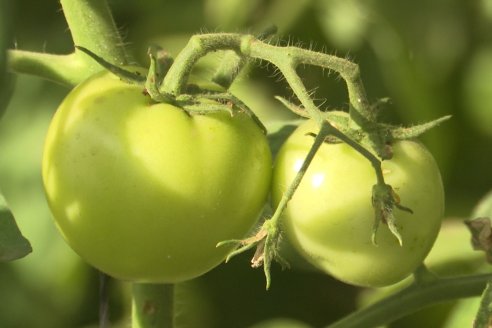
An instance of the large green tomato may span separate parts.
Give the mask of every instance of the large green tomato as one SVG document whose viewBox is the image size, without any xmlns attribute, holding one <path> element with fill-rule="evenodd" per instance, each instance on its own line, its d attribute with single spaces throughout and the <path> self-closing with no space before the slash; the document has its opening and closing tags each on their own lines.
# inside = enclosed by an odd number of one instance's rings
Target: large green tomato
<svg viewBox="0 0 492 328">
<path fill-rule="evenodd" d="M 191 279 L 208 271 L 218 265 L 231 249 L 227 247 L 215 248 L 218 242 L 230 239 L 243 238 L 255 223 L 263 207 L 269 190 L 271 174 L 271 156 L 265 135 L 247 114 L 239 113 L 233 116 L 226 112 L 190 116 L 181 109 L 168 104 L 155 104 L 142 91 L 141 87 L 129 85 L 110 73 L 102 73 L 91 78 L 74 89 L 66 98 L 58 109 L 48 130 L 43 157 L 42 174 L 47 199 L 58 228 L 70 246 L 91 265 L 114 277 L 131 281 L 170 283 Z"/>
<path fill-rule="evenodd" d="M 342 281 L 359 286 L 383 286 L 398 282 L 416 269 L 430 250 L 438 234 L 444 209 L 444 193 L 439 170 L 431 154 L 418 141 L 396 141 L 393 145 L 394 157 L 381 163 L 386 182 L 392 186 L 401 199 L 401 204 L 412 209 L 413 215 L 395 208 L 394 212 L 403 243 L 401 247 L 386 225 L 381 224 L 377 233 L 377 246 L 372 244 L 371 239 L 374 220 L 374 212 L 371 202 L 372 188 L 376 181 L 375 172 L 369 161 L 346 144 L 323 144 L 317 153 L 283 215 L 283 228 L 289 240 L 314 265 Z M 307 121 L 300 126 L 287 140 L 279 151 L 274 168 L 272 193 L 273 203 L 278 204 L 283 193 L 292 181 L 299 170 L 309 149 L 313 143 L 313 137 L 307 133 L 317 133 L 318 129 L 313 121 Z"/>
</svg>

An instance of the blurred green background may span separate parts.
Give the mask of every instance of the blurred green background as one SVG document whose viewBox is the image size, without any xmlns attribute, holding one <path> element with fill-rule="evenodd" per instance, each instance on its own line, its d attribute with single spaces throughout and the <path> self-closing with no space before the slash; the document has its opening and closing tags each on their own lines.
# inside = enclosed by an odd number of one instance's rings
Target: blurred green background
<svg viewBox="0 0 492 328">
<path fill-rule="evenodd" d="M 423 122 L 448 114 L 454 115 L 452 119 L 421 138 L 434 154 L 441 169 L 447 196 L 446 223 L 436 247 L 427 261 L 432 268 L 444 275 L 489 270 L 481 265 L 482 255 L 471 250 L 467 232 L 459 220 L 470 216 L 475 205 L 492 187 L 492 0 L 461 1 L 453 0 L 378 1 L 373 0 L 170 0 L 109 1 L 116 21 L 136 62 L 146 65 L 146 48 L 155 42 L 176 55 L 193 33 L 215 31 L 238 32 L 256 32 L 271 24 L 279 26 L 282 43 L 298 45 L 349 58 L 359 63 L 370 100 L 390 96 L 391 104 L 385 109 L 384 120 L 403 125 Z M 31 242 L 34 252 L 25 258 L 12 263 L 0 264 L 0 328 L 97 327 L 99 300 L 99 275 L 84 263 L 63 243 L 55 229 L 42 192 L 40 163 L 43 141 L 50 118 L 69 89 L 29 76 L 16 76 L 14 94 L 0 123 L 0 187 L 11 207 L 23 233 Z M 285 272 L 274 266 L 272 289 L 265 293 L 262 271 L 249 269 L 249 253 L 193 281 L 178 286 L 177 314 L 180 327 L 220 328 L 225 327 L 322 327 L 385 292 L 361 290 L 345 285 L 300 264 Z M 14 42 L 9 46 L 21 49 L 57 53 L 68 53 L 74 48 L 58 1 L 18 0 L 5 7 L 11 20 Z M 292 99 L 292 92 L 284 81 L 279 81 L 272 66 L 257 65 L 235 83 L 231 89 L 262 118 L 267 126 L 291 116 L 272 96 L 279 95 Z M 434 307 L 395 323 L 394 327 L 465 327 L 476 310 L 476 299 Z M 343 83 L 334 76 L 310 67 L 299 70 L 307 86 L 314 90 L 317 101 L 328 108 L 346 108 L 347 100 Z M 130 297 L 127 284 L 110 281 L 110 319 L 114 327 L 127 326 Z M 205 75 L 212 73 L 220 58 L 212 56 L 200 62 L 200 72 Z M 2 80 L 2 94 L 7 84 Z"/>
</svg>

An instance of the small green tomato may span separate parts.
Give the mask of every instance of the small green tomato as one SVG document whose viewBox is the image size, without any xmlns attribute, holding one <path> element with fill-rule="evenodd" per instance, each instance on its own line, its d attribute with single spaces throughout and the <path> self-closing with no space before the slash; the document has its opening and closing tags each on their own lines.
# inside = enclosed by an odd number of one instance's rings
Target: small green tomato
<svg viewBox="0 0 492 328">
<path fill-rule="evenodd" d="M 394 158 L 382 162 L 382 169 L 386 183 L 390 184 L 399 196 L 402 204 L 412 210 L 412 214 L 394 208 L 398 228 L 404 242 L 401 247 L 386 225 L 381 224 L 376 236 L 377 246 L 371 243 L 375 213 L 371 203 L 372 186 L 376 183 L 376 175 L 369 161 L 345 143 L 330 144 L 326 143 L 321 146 L 282 217 L 283 228 L 289 240 L 312 264 L 340 280 L 354 285 L 376 287 L 393 284 L 409 275 L 420 265 L 430 250 L 438 234 L 444 209 L 444 193 L 439 170 L 432 156 L 422 144 L 412 140 L 398 141 L 393 144 Z M 307 133 L 318 133 L 317 125 L 311 120 L 300 125 L 288 139 L 279 151 L 274 168 L 272 194 L 274 205 L 278 204 L 283 194 L 299 170 L 313 142 L 313 137 Z"/>
</svg>

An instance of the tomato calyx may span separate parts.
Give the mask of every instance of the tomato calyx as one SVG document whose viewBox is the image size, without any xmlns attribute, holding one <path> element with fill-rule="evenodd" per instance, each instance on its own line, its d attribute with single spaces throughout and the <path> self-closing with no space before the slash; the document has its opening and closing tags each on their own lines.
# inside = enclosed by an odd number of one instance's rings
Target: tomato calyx
<svg viewBox="0 0 492 328">
<path fill-rule="evenodd" d="M 371 239 L 373 244 L 377 245 L 376 235 L 378 230 L 379 224 L 382 222 L 386 224 L 391 232 L 397 239 L 400 246 L 403 246 L 403 241 L 401 235 L 397 226 L 395 217 L 393 213 L 395 208 L 413 214 L 411 209 L 400 204 L 400 198 L 391 186 L 387 184 L 377 184 L 373 186 L 372 195 L 372 204 L 375 214 L 375 220 Z"/>
<path fill-rule="evenodd" d="M 274 260 L 281 265 L 282 269 L 289 268 L 290 266 L 288 262 L 279 254 L 279 246 L 281 235 L 280 233 L 281 229 L 275 220 L 266 219 L 261 226 L 257 233 L 250 237 L 240 240 L 236 239 L 223 241 L 218 243 L 217 247 L 233 244 L 237 247 L 230 253 L 229 253 L 225 261 L 226 263 L 235 256 L 255 247 L 256 247 L 255 253 L 251 260 L 251 267 L 256 268 L 263 266 L 266 282 L 266 289 L 268 290 L 271 284 L 271 277 L 270 272 L 271 264 Z"/>
<path fill-rule="evenodd" d="M 363 136 L 360 142 L 377 153 L 379 157 L 383 160 L 391 159 L 393 154 L 391 145 L 396 141 L 401 140 L 415 139 L 416 138 L 451 118 L 451 116 L 447 115 L 425 123 L 406 127 L 399 126 L 383 123 L 375 123 L 374 128 L 368 131 L 362 130 L 360 134 Z"/>
<path fill-rule="evenodd" d="M 255 114 L 239 99 L 219 86 L 215 87 L 221 91 L 205 89 L 195 84 L 191 83 L 187 84 L 183 94 L 173 95 L 161 92 L 160 87 L 167 73 L 173 62 L 172 57 L 164 50 L 160 46 L 149 46 L 148 53 L 150 60 L 150 65 L 145 77 L 139 69 L 131 70 L 113 64 L 86 48 L 80 46 L 76 46 L 77 49 L 85 53 L 106 69 L 117 76 L 125 82 L 142 86 L 143 88 L 143 93 L 149 96 L 155 103 L 168 103 L 181 108 L 184 112 L 190 116 L 195 115 L 203 115 L 214 112 L 223 111 L 227 112 L 232 116 L 240 112 L 243 112 L 250 116 L 262 131 L 266 134 L 266 128 Z"/>
<path fill-rule="evenodd" d="M 450 114 L 422 124 L 406 127 L 399 126 L 378 122 L 368 122 L 363 126 L 355 125 L 353 120 L 348 112 L 341 110 L 330 110 L 321 112 L 322 118 L 327 121 L 334 127 L 354 141 L 361 144 L 366 148 L 371 150 L 378 155 L 381 160 L 392 159 L 392 143 L 398 140 L 412 139 L 416 138 L 447 120 L 451 118 Z M 311 118 L 307 110 L 301 106 L 292 103 L 280 96 L 274 97 L 291 111 L 300 116 L 307 119 Z M 382 106 L 389 102 L 389 98 L 381 98 L 370 106 L 375 111 L 380 111 Z M 341 142 L 334 136 L 330 136 L 325 140 L 329 143 L 334 143 Z"/>
</svg>

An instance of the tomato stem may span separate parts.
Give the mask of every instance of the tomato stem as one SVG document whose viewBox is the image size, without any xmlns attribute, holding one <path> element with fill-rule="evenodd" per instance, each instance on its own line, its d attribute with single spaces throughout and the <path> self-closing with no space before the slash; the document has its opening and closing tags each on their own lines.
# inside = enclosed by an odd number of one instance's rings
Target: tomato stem
<svg viewBox="0 0 492 328">
<path fill-rule="evenodd" d="M 82 46 L 92 51 L 113 64 L 126 65 L 129 61 L 120 36 L 113 20 L 107 1 L 103 0 L 60 0 L 62 8 L 75 45 Z M 70 86 L 76 85 L 95 73 L 101 71 L 102 67 L 80 50 L 75 49 L 73 53 L 64 55 L 51 54 L 14 49 L 8 51 L 8 69 L 13 72 L 33 75 L 59 83 Z"/>
<path fill-rule="evenodd" d="M 314 142 L 304 160 L 300 169 L 286 191 L 283 195 L 270 220 L 267 221 L 269 229 L 270 230 L 266 238 L 264 249 L 264 271 L 266 279 L 266 289 L 269 289 L 271 283 L 270 270 L 270 265 L 276 251 L 276 246 L 280 232 L 280 226 L 279 221 L 283 212 L 287 206 L 288 203 L 293 196 L 316 153 L 324 142 L 326 138 L 330 133 L 332 126 L 327 121 L 323 121 L 321 125 L 320 130 L 315 137 Z"/>
<path fill-rule="evenodd" d="M 132 287 L 133 300 L 132 305 L 132 328 L 170 328 L 174 327 L 174 284 L 156 284 L 134 283 Z"/>
<path fill-rule="evenodd" d="M 482 294 L 480 305 L 473 324 L 473 328 L 486 328 L 490 327 L 490 323 L 492 315 L 492 310 L 491 306 L 492 302 L 492 277 L 487 283 L 486 287 Z"/>
<path fill-rule="evenodd" d="M 228 89 L 245 66 L 250 63 L 244 56 L 240 56 L 233 51 L 229 51 L 223 59 L 220 65 L 217 69 L 213 77 L 212 76 L 212 81 L 220 85 L 226 89 Z M 261 40 L 267 40 L 277 33 L 277 27 L 274 25 L 272 25 L 267 27 L 257 35 L 257 38 Z"/>
<path fill-rule="evenodd" d="M 89 49 L 113 64 L 122 65 L 126 65 L 129 59 L 127 55 L 120 35 L 117 29 L 107 1 L 95 0 L 87 0 L 83 1 L 77 0 L 61 0 L 60 2 L 75 45 L 84 47 Z M 97 71 L 101 71 L 100 67 L 87 58 L 87 68 L 91 68 Z"/>
<path fill-rule="evenodd" d="M 248 58 L 267 61 L 278 67 L 311 117 L 320 122 L 322 112 L 313 103 L 309 93 L 306 89 L 296 71 L 297 66 L 304 64 L 317 66 L 335 71 L 346 81 L 350 104 L 349 113 L 354 125 L 369 131 L 374 130 L 376 126 L 376 111 L 374 106 L 370 106 L 360 76 L 359 66 L 346 59 L 295 47 L 283 47 L 271 45 L 254 36 L 229 33 L 219 33 L 215 34 L 205 34 L 193 36 L 183 50 L 179 53 L 164 80 L 162 91 L 177 96 L 182 92 L 194 65 L 200 58 L 211 52 L 222 50 L 231 50 L 236 53 L 239 58 Z M 230 77 L 225 77 L 226 84 L 230 83 Z M 240 65 L 240 61 L 236 63 Z"/>
</svg>

